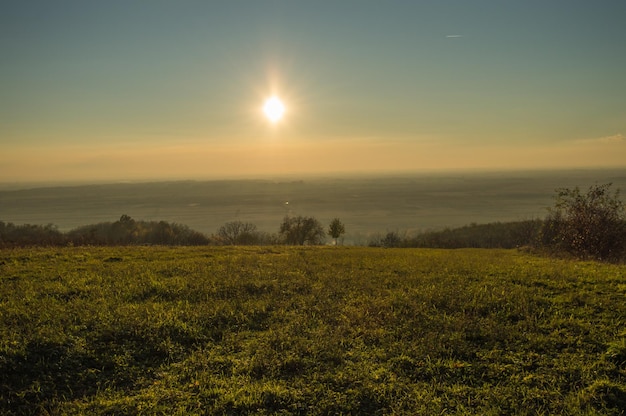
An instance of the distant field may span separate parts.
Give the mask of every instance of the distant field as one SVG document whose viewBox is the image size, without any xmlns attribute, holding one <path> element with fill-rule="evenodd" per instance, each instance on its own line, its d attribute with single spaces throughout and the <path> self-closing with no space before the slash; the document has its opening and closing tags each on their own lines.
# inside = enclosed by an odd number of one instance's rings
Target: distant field
<svg viewBox="0 0 626 416">
<path fill-rule="evenodd" d="M 187 225 L 193 229 L 208 234 L 215 233 L 224 223 L 236 220 L 255 223 L 260 231 L 277 232 L 284 215 L 314 216 L 326 225 L 336 216 L 346 224 L 346 244 L 366 243 L 369 235 L 391 231 L 425 231 L 478 223 L 526 220 L 545 216 L 547 207 L 552 206 L 555 188 L 580 186 L 585 188 L 596 183 L 613 182 L 615 187 L 626 191 L 626 170 L 476 173 L 448 173 L 395 176 L 259 180 L 197 181 L 73 186 L 0 191 L 0 221 L 22 224 L 56 224 L 63 231 L 83 225 L 116 220 L 124 213 L 136 219 L 174 222 Z"/>
<path fill-rule="evenodd" d="M 436 250 L 317 247 L 228 247 L 178 248 L 156 247 L 27 249 L 0 251 L 0 414 L 128 415 L 273 414 L 325 415 L 334 414 L 622 414 L 626 406 L 626 266 L 539 258 L 515 250 Z"/>
</svg>

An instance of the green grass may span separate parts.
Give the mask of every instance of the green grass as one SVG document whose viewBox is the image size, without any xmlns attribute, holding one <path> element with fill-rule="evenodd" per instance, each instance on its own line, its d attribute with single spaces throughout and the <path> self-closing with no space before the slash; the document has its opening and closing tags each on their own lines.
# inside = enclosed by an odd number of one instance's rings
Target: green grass
<svg viewBox="0 0 626 416">
<path fill-rule="evenodd" d="M 624 414 L 626 407 L 626 266 L 541 258 L 513 250 L 450 250 L 305 247 L 198 248 L 132 247 L 0 250 L 0 414 L 104 415 L 275 414 L 327 415 L 344 414 Z"/>
</svg>

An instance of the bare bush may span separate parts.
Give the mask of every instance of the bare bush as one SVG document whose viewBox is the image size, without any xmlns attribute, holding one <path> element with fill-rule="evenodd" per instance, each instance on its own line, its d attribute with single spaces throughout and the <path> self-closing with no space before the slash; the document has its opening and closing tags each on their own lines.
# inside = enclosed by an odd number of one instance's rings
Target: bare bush
<svg viewBox="0 0 626 416">
<path fill-rule="evenodd" d="M 624 257 L 624 252 L 626 248 L 626 223 L 624 217 L 624 205 L 619 198 L 619 190 L 611 193 L 609 184 L 591 186 L 584 195 L 577 186 L 575 189 L 563 188 L 557 190 L 555 207 L 550 212 L 542 228 L 541 241 L 544 246 L 550 247 L 558 251 L 565 251 L 579 258 L 613 261 Z"/>
</svg>

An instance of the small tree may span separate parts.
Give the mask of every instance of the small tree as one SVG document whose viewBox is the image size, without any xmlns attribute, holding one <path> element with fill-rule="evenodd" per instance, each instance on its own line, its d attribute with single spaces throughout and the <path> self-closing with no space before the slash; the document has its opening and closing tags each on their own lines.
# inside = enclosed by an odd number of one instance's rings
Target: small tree
<svg viewBox="0 0 626 416">
<path fill-rule="evenodd" d="M 577 186 L 573 189 L 563 188 L 557 190 L 555 207 L 551 210 L 542 228 L 541 240 L 544 245 L 568 252 L 580 258 L 604 260 L 615 260 L 624 255 L 624 250 L 626 246 L 626 224 L 624 218 L 624 206 L 619 197 L 619 189 L 612 194 L 609 189 L 612 184 L 608 184 L 591 186 L 586 194 L 582 194 Z"/>
<path fill-rule="evenodd" d="M 319 221 L 312 217 L 305 217 L 301 216 L 293 217 L 286 216 L 281 224 L 279 232 L 286 244 L 293 245 L 303 245 L 307 244 L 312 245 L 318 245 L 323 243 L 325 233 L 322 226 Z"/>
<path fill-rule="evenodd" d="M 236 221 L 232 222 L 229 222 L 223 225 L 218 231 L 218 235 L 225 244 L 232 245 L 248 245 L 257 244 L 259 240 L 256 225 L 247 222 Z"/>
<path fill-rule="evenodd" d="M 337 240 L 341 235 L 345 234 L 345 227 L 343 223 L 341 222 L 339 218 L 334 218 L 331 222 L 329 226 L 328 233 L 334 241 L 334 244 L 337 245 Z"/>
</svg>

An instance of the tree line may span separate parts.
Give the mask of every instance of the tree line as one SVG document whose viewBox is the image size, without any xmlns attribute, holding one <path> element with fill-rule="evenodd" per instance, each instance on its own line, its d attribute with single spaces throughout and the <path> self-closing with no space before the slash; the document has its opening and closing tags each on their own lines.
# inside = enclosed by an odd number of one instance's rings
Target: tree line
<svg viewBox="0 0 626 416">
<path fill-rule="evenodd" d="M 374 236 L 369 240 L 368 245 L 374 247 L 385 247 L 389 248 L 398 247 L 423 248 L 446 248 L 450 249 L 461 248 L 514 248 L 532 245 L 544 222 L 539 219 L 508 222 L 498 222 L 483 224 L 472 224 L 452 229 L 448 228 L 443 230 L 422 232 L 415 234 L 408 234 L 396 231 L 390 231 L 384 234 Z"/>
<path fill-rule="evenodd" d="M 317 219 L 307 216 L 285 217 L 277 233 L 260 232 L 254 224 L 248 222 L 236 221 L 225 223 L 214 235 L 207 235 L 191 229 L 185 225 L 163 221 L 148 221 L 136 220 L 125 214 L 118 221 L 81 226 L 64 233 L 53 224 L 43 225 L 17 225 L 0 221 L 0 248 L 34 246 L 62 246 L 66 245 L 89 246 L 146 245 L 274 245 L 282 244 L 295 245 L 323 245 L 327 234 L 336 241 L 346 231 L 343 223 L 337 218 L 333 219 L 327 231 Z"/>
<path fill-rule="evenodd" d="M 123 245 L 206 245 L 211 241 L 203 234 L 193 230 L 185 225 L 160 221 L 137 221 L 126 215 L 122 215 L 118 221 L 112 222 L 103 222 L 95 224 L 82 226 L 63 233 L 53 223 L 44 226 L 27 224 L 23 225 L 17 225 L 0 221 L 0 247 L 49 246 L 78 245 L 108 246 Z"/>
<path fill-rule="evenodd" d="M 393 231 L 372 237 L 367 245 L 376 247 L 455 248 L 471 247 L 480 248 L 503 248 L 528 247 L 556 254 L 567 254 L 578 258 L 608 261 L 626 261 L 626 221 L 624 205 L 619 196 L 619 190 L 611 191 L 611 184 L 591 186 L 585 194 L 577 187 L 556 189 L 554 206 L 550 208 L 546 218 L 501 223 L 473 224 L 458 228 L 418 233 L 414 235 Z M 346 232 L 345 226 L 339 218 L 334 218 L 326 229 L 316 218 L 309 216 L 286 216 L 280 225 L 277 233 L 262 232 L 252 223 L 240 221 L 226 222 L 214 235 L 205 235 L 184 225 L 162 221 L 147 221 L 135 220 L 123 214 L 118 221 L 82 226 L 65 233 L 61 232 L 53 225 L 16 225 L 0 221 L 0 248 L 38 245 L 51 246 L 74 245 L 236 245 L 316 245 L 325 244 L 327 235 L 335 245 Z"/>
</svg>

